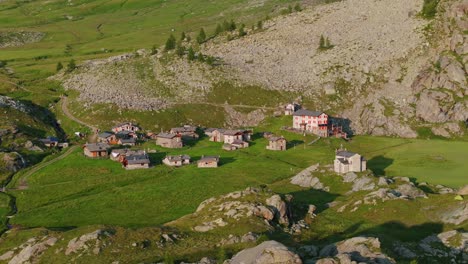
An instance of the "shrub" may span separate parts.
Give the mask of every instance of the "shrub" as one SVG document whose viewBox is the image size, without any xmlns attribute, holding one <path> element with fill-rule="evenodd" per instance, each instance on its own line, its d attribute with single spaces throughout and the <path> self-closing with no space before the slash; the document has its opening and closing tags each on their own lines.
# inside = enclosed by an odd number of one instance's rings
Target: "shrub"
<svg viewBox="0 0 468 264">
<path fill-rule="evenodd" d="M 220 264 L 225 263 L 223 262 L 227 259 L 225 249 L 222 247 L 220 247 L 217 254 L 217 263 Z"/>
<path fill-rule="evenodd" d="M 238 32 L 241 37 L 246 35 L 247 34 L 244 29 L 245 27 L 245 26 L 243 23 L 239 28 Z"/>
<path fill-rule="evenodd" d="M 200 51 L 198 54 L 198 61 L 201 62 L 205 62 L 205 57 Z"/>
<path fill-rule="evenodd" d="M 180 57 L 182 57 L 183 56 L 185 52 L 185 48 L 179 43 L 178 42 L 176 49 L 176 54 Z"/>
<path fill-rule="evenodd" d="M 197 37 L 197 42 L 200 44 L 204 43 L 206 40 L 206 34 L 203 28 L 201 28 L 199 33 Z"/>
<path fill-rule="evenodd" d="M 295 7 L 294 5 L 294 9 L 297 13 L 298 12 L 302 11 L 302 7 L 301 7 L 300 3 L 296 3 Z"/>
<path fill-rule="evenodd" d="M 263 23 L 261 20 L 257 22 L 257 27 L 258 29 L 262 29 L 263 27 Z"/>
<path fill-rule="evenodd" d="M 181 39 L 179 40 L 184 41 L 186 39 L 186 35 L 184 31 L 181 33 Z"/>
<path fill-rule="evenodd" d="M 219 24 L 218 23 L 215 31 L 215 35 L 218 35 L 222 33 L 223 31 L 223 27 Z"/>
<path fill-rule="evenodd" d="M 210 65 L 210 66 L 214 64 L 214 57 L 210 56 L 207 56 L 206 61 L 207 64 Z"/>
<path fill-rule="evenodd" d="M 188 53 L 187 58 L 189 61 L 193 61 L 195 58 L 195 53 L 192 47 L 191 47 L 188 49 Z"/>
<path fill-rule="evenodd" d="M 176 41 L 175 37 L 171 34 L 167 41 L 166 40 L 165 49 L 167 51 L 175 49 L 176 45 Z"/>
<path fill-rule="evenodd" d="M 2 68 L 6 66 L 7 64 L 7 62 L 5 61 L 0 60 L 0 68 Z"/>
<path fill-rule="evenodd" d="M 156 45 L 153 45 L 151 49 L 151 55 L 154 55 L 158 53 L 158 51 Z"/>
<path fill-rule="evenodd" d="M 427 18 L 429 19 L 434 17 L 437 11 L 437 7 L 439 2 L 439 0 L 424 0 L 423 7 L 421 11 L 421 15 L 425 18 Z"/>
<path fill-rule="evenodd" d="M 74 59 L 71 59 L 68 64 L 67 67 L 67 72 L 69 73 L 76 69 L 76 64 Z"/>
<path fill-rule="evenodd" d="M 59 72 L 62 68 L 63 70 L 63 66 L 61 62 L 58 62 L 56 67 L 56 71 Z"/>
<path fill-rule="evenodd" d="M 320 37 L 319 46 L 319 50 L 325 50 L 333 48 L 333 46 L 330 42 L 328 38 L 329 37 L 324 37 L 322 34 Z"/>
</svg>

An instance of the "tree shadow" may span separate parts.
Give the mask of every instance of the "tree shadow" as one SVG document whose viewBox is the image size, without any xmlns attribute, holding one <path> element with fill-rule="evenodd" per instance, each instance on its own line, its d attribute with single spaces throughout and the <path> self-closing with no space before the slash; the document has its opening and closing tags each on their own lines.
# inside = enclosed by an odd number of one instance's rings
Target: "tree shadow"
<svg viewBox="0 0 468 264">
<path fill-rule="evenodd" d="M 152 164 L 154 165 L 158 164 L 162 164 L 162 160 L 165 158 L 168 153 L 169 152 L 157 152 L 155 153 L 148 153 L 148 155 Z"/>
<path fill-rule="evenodd" d="M 293 141 L 288 141 L 287 144 L 287 148 L 289 149 L 294 147 L 297 146 L 304 144 L 304 141 L 302 140 L 291 140 Z"/>
<path fill-rule="evenodd" d="M 335 126 L 341 126 L 343 132 L 346 132 L 348 138 L 352 138 L 355 135 L 353 130 L 351 127 L 351 125 L 352 121 L 347 118 L 333 117 L 330 118 L 331 123 Z"/>
<path fill-rule="evenodd" d="M 385 169 L 392 165 L 394 160 L 390 158 L 387 158 L 381 155 L 379 155 L 367 161 L 367 166 L 375 175 L 384 176 L 386 175 Z"/>
</svg>

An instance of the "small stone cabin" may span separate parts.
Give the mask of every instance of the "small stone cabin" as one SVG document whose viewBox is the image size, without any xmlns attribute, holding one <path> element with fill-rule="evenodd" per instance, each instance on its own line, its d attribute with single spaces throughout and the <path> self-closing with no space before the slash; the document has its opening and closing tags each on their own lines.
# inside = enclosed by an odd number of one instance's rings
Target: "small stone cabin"
<svg viewBox="0 0 468 264">
<path fill-rule="evenodd" d="M 197 161 L 197 164 L 198 168 L 214 168 L 218 167 L 219 160 L 219 156 L 202 156 L 202 158 L 201 159 Z"/>
<path fill-rule="evenodd" d="M 150 167 L 150 161 L 148 155 L 145 153 L 141 154 L 139 154 L 127 155 L 122 163 L 124 167 L 128 170 L 137 169 L 146 169 Z"/>
<path fill-rule="evenodd" d="M 345 150 L 337 150 L 336 155 L 334 162 L 334 171 L 342 174 L 350 172 L 361 172 L 366 170 L 367 168 L 367 161 L 360 155 L 356 153 Z"/>
<path fill-rule="evenodd" d="M 208 140 L 215 142 L 224 142 L 224 132 L 227 130 L 223 129 L 214 128 L 213 130 L 209 129 L 205 131 L 205 135 L 206 134 L 211 138 Z M 207 132 L 209 130 L 212 132 Z"/>
<path fill-rule="evenodd" d="M 98 142 L 102 143 L 113 144 L 117 144 L 117 140 L 116 135 L 112 132 L 103 132 L 98 135 Z"/>
<path fill-rule="evenodd" d="M 191 157 L 187 155 L 170 155 L 165 157 L 162 162 L 168 166 L 179 167 L 181 166 L 190 164 L 190 161 Z"/>
<path fill-rule="evenodd" d="M 133 122 L 124 122 L 126 123 L 122 123 L 113 127 L 112 130 L 115 134 L 116 133 L 123 131 L 131 131 L 136 132 L 140 130 L 140 129 L 137 125 L 132 123 Z"/>
<path fill-rule="evenodd" d="M 182 136 L 183 139 L 198 139 L 199 137 L 200 136 L 196 133 L 197 127 L 186 125 L 182 127 L 176 127 L 171 129 L 170 132 L 171 133 L 176 134 Z"/>
<path fill-rule="evenodd" d="M 106 143 L 92 143 L 88 144 L 85 144 L 83 150 L 84 148 L 84 155 L 91 158 L 99 158 L 108 157 L 110 146 Z"/>
<path fill-rule="evenodd" d="M 181 136 L 176 134 L 168 133 L 160 133 L 157 135 L 156 144 L 158 145 L 167 148 L 182 148 L 183 146 L 183 144 Z"/>
<path fill-rule="evenodd" d="M 110 159 L 114 161 L 123 162 L 127 156 L 136 155 L 141 155 L 146 154 L 145 151 L 141 150 L 132 150 L 125 148 L 127 149 L 113 149 L 110 154 Z"/>
<path fill-rule="evenodd" d="M 272 136 L 268 138 L 268 143 L 270 144 L 265 148 L 269 150 L 280 151 L 285 151 L 287 148 L 287 142 L 285 138 L 281 136 L 281 137 Z"/>
<path fill-rule="evenodd" d="M 136 145 L 136 141 L 135 138 L 121 139 L 123 138 L 117 140 L 119 141 L 117 142 L 119 145 L 128 146 L 134 146 Z"/>
<path fill-rule="evenodd" d="M 284 106 L 284 115 L 293 115 L 293 113 L 300 109 L 300 105 L 299 105 L 295 103 L 291 103 Z"/>
</svg>

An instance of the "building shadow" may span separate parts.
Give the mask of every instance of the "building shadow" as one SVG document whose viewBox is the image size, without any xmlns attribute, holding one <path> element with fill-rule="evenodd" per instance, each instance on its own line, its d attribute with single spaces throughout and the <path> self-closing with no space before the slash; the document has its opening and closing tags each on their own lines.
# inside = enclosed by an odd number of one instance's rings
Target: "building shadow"
<svg viewBox="0 0 468 264">
<path fill-rule="evenodd" d="M 380 176 L 384 176 L 386 175 L 386 171 L 385 170 L 391 165 L 392 165 L 394 160 L 390 158 L 384 157 L 383 155 L 379 155 L 379 156 L 374 157 L 367 161 L 367 167 L 376 175 Z"/>
<path fill-rule="evenodd" d="M 302 140 L 291 140 L 293 141 L 288 141 L 287 144 L 287 148 L 289 149 L 294 147 L 297 146 L 304 144 L 304 141 Z"/>
</svg>

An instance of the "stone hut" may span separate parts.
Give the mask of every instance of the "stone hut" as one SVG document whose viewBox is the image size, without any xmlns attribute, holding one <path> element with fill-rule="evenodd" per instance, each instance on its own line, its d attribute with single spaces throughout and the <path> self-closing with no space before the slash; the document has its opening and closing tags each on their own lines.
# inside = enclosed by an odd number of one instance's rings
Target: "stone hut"
<svg viewBox="0 0 468 264">
<path fill-rule="evenodd" d="M 148 156 L 146 153 L 140 154 L 142 153 L 138 154 L 127 155 L 122 163 L 124 167 L 128 170 L 137 169 L 146 169 L 150 167 L 150 161 Z"/>
<path fill-rule="evenodd" d="M 197 161 L 197 164 L 198 168 L 214 168 L 218 167 L 219 160 L 219 156 L 202 156 L 202 158 L 201 159 Z"/>
<path fill-rule="evenodd" d="M 287 142 L 285 138 L 281 136 L 281 137 L 272 136 L 268 138 L 268 143 L 270 144 L 265 148 L 269 150 L 280 151 L 285 151 L 287 148 Z"/>
<path fill-rule="evenodd" d="M 181 166 L 190 164 L 190 161 L 191 157 L 187 155 L 171 155 L 165 157 L 162 162 L 168 166 L 179 167 Z"/>
<path fill-rule="evenodd" d="M 112 132 L 103 132 L 99 134 L 98 135 L 98 142 L 102 143 L 113 144 L 117 144 L 117 140 L 116 135 Z"/>
<path fill-rule="evenodd" d="M 181 148 L 183 147 L 183 143 L 180 135 L 175 134 L 171 133 L 160 133 L 157 135 L 156 144 L 158 145 L 167 148 Z"/>
<path fill-rule="evenodd" d="M 133 122 L 126 122 L 117 125 L 112 128 L 112 130 L 115 134 L 116 133 L 123 131 L 131 131 L 136 132 L 140 130 L 140 129 L 137 125 L 132 123 Z"/>
<path fill-rule="evenodd" d="M 85 144 L 83 148 L 84 150 L 84 155 L 91 158 L 101 158 L 108 157 L 108 154 L 110 147 L 108 144 L 104 143 L 92 143 L 88 144 Z"/>
<path fill-rule="evenodd" d="M 199 137 L 200 136 L 196 133 L 197 127 L 186 125 L 182 127 L 176 127 L 171 129 L 170 132 L 170 133 L 179 135 L 184 139 L 198 139 Z"/>
<path fill-rule="evenodd" d="M 361 172 L 366 170 L 367 168 L 367 161 L 360 155 L 356 153 L 345 150 L 337 150 L 334 162 L 334 171 L 342 174 L 350 172 Z"/>
</svg>

